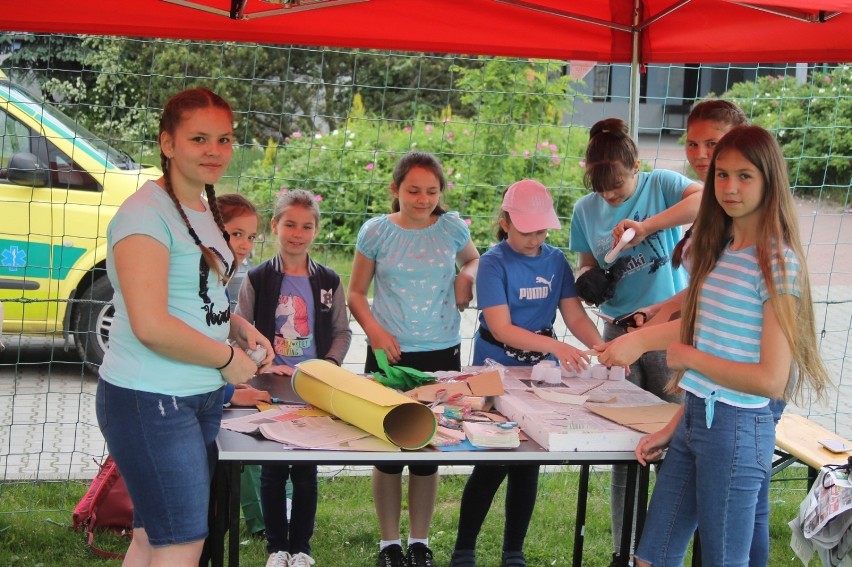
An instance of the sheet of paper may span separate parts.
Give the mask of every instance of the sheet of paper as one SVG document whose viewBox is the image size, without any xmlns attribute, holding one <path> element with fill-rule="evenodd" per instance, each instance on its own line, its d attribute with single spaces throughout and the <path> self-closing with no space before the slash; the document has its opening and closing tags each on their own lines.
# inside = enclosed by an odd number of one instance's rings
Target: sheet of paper
<svg viewBox="0 0 852 567">
<path fill-rule="evenodd" d="M 250 434 L 258 433 L 260 425 L 267 423 L 272 423 L 291 420 L 299 417 L 296 412 L 304 410 L 304 406 L 275 406 L 271 409 L 266 411 L 248 413 L 238 417 L 223 419 L 221 425 L 223 429 Z"/>
<path fill-rule="evenodd" d="M 328 417 L 309 417 L 282 421 L 271 420 L 259 426 L 260 432 L 267 438 L 288 445 L 303 448 L 323 449 L 364 438 L 369 436 L 370 434 L 348 423 Z"/>
<path fill-rule="evenodd" d="M 552 390 L 532 386 L 531 391 L 537 396 L 543 400 L 563 404 L 582 405 L 587 401 L 588 397 L 583 395 L 577 395 L 566 393 L 557 392 Z"/>
</svg>

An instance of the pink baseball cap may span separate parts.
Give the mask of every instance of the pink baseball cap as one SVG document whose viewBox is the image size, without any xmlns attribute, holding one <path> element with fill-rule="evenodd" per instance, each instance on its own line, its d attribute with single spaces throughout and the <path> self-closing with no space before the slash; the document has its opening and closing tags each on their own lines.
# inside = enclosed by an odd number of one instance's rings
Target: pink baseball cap
<svg viewBox="0 0 852 567">
<path fill-rule="evenodd" d="M 511 185 L 507 190 L 503 198 L 501 209 L 509 213 L 511 222 L 520 232 L 529 233 L 547 229 L 561 229 L 562 227 L 554 209 L 554 202 L 546 187 L 538 181 L 527 179 L 523 179 Z"/>
</svg>

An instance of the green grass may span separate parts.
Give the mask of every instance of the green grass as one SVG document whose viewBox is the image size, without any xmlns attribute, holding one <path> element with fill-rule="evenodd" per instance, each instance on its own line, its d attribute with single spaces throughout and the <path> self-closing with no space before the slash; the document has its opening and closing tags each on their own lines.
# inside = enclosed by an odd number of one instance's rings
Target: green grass
<svg viewBox="0 0 852 567">
<path fill-rule="evenodd" d="M 86 489 L 86 482 L 21 482 L 0 484 L 0 565 L 25 567 L 82 566 L 117 563 L 102 559 L 88 550 L 82 536 L 70 528 L 71 511 Z M 370 567 L 375 564 L 379 536 L 370 491 L 369 477 L 338 476 L 320 479 L 320 497 L 313 546 L 318 567 Z M 530 566 L 571 566 L 578 472 L 542 473 L 536 509 L 527 539 L 525 550 Z M 790 532 L 786 523 L 797 514 L 799 504 L 806 494 L 803 482 L 789 479 L 804 477 L 802 468 L 790 468 L 775 477 L 789 480 L 773 483 L 771 493 L 771 549 L 770 566 L 790 565 L 794 557 L 789 545 Z M 611 555 L 609 528 L 609 473 L 599 469 L 591 477 L 583 566 L 608 566 Z M 458 505 L 466 476 L 445 476 L 441 482 L 437 509 L 430 536 L 438 567 L 447 566 L 454 542 L 458 517 Z M 496 567 L 499 563 L 502 539 L 504 483 L 496 498 L 479 539 L 478 558 L 480 567 Z M 242 566 L 252 567 L 265 565 L 266 556 L 264 542 L 243 535 L 240 554 Z M 128 540 L 104 533 L 95 539 L 102 547 L 114 551 L 125 550 Z M 408 529 L 403 525 L 403 539 Z"/>
</svg>

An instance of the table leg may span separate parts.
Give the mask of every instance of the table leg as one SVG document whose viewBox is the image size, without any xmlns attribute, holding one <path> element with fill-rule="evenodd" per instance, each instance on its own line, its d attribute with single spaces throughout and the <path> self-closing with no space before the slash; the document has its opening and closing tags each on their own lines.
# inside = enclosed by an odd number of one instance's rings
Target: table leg
<svg viewBox="0 0 852 567">
<path fill-rule="evenodd" d="M 208 558 L 212 567 L 223 567 L 224 561 L 224 540 L 227 528 L 227 517 L 224 515 L 228 505 L 228 463 L 219 460 L 216 465 L 213 481 L 214 488 L 212 493 L 213 499 L 210 504 L 212 516 L 210 524 L 210 533 L 205 546 L 207 553 L 203 552 L 201 565 L 207 565 Z"/>
<path fill-rule="evenodd" d="M 573 567 L 582 567 L 582 561 L 586 515 L 589 483 L 590 471 L 590 465 L 580 465 L 580 482 L 578 490 L 574 545 L 573 556 Z"/>
<path fill-rule="evenodd" d="M 240 544 L 239 540 L 240 524 L 240 478 L 242 463 L 238 461 L 230 461 L 232 483 L 230 483 L 228 508 L 229 512 L 229 538 L 228 563 L 229 567 L 239 567 L 239 554 Z"/>
<path fill-rule="evenodd" d="M 634 517 L 635 505 L 637 497 L 637 477 L 639 476 L 641 468 L 638 463 L 630 463 L 627 465 L 628 471 L 625 494 L 624 513 L 622 520 L 622 531 L 619 555 L 620 555 L 620 563 L 623 567 L 627 567 L 629 563 L 633 538 Z"/>
<path fill-rule="evenodd" d="M 636 520 L 636 544 L 638 544 L 643 530 L 647 512 L 650 475 L 650 466 L 641 466 L 638 471 L 637 501 Z"/>
</svg>

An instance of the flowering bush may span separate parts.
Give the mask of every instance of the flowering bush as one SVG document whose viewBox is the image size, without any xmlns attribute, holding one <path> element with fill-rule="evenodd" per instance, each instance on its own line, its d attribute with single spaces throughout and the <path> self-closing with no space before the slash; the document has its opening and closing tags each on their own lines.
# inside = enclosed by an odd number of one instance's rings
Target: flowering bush
<svg viewBox="0 0 852 567">
<path fill-rule="evenodd" d="M 446 109 L 440 117 L 402 123 L 351 115 L 344 128 L 321 134 L 294 133 L 277 146 L 270 141 L 264 158 L 242 172 L 239 191 L 254 201 L 268 218 L 278 192 L 284 189 L 301 188 L 310 190 L 322 198 L 321 206 L 323 218 L 317 245 L 353 246 L 359 229 L 369 217 L 390 212 L 390 185 L 393 168 L 402 154 L 413 149 L 431 152 L 442 162 L 448 184 L 444 199 L 448 209 L 458 211 L 469 224 L 474 242 L 482 251 L 495 241 L 493 228 L 503 191 L 511 183 L 525 177 L 538 179 L 551 189 L 565 228 L 550 235 L 549 243 L 567 248 L 569 221 L 574 203 L 585 191 L 582 186 L 582 158 L 589 132 L 583 127 L 533 124 L 489 124 L 453 118 Z M 484 150 L 483 143 L 485 136 L 511 138 L 511 145 Z"/>
<path fill-rule="evenodd" d="M 848 199 L 849 180 L 852 173 L 850 150 L 852 146 L 852 70 L 848 64 L 832 68 L 829 73 L 813 70 L 807 83 L 800 83 L 793 77 L 761 77 L 755 82 L 736 83 L 724 96 L 738 103 L 754 123 L 773 131 L 782 147 L 789 166 L 791 183 L 797 190 L 820 194 L 833 193 L 842 200 Z"/>
</svg>

